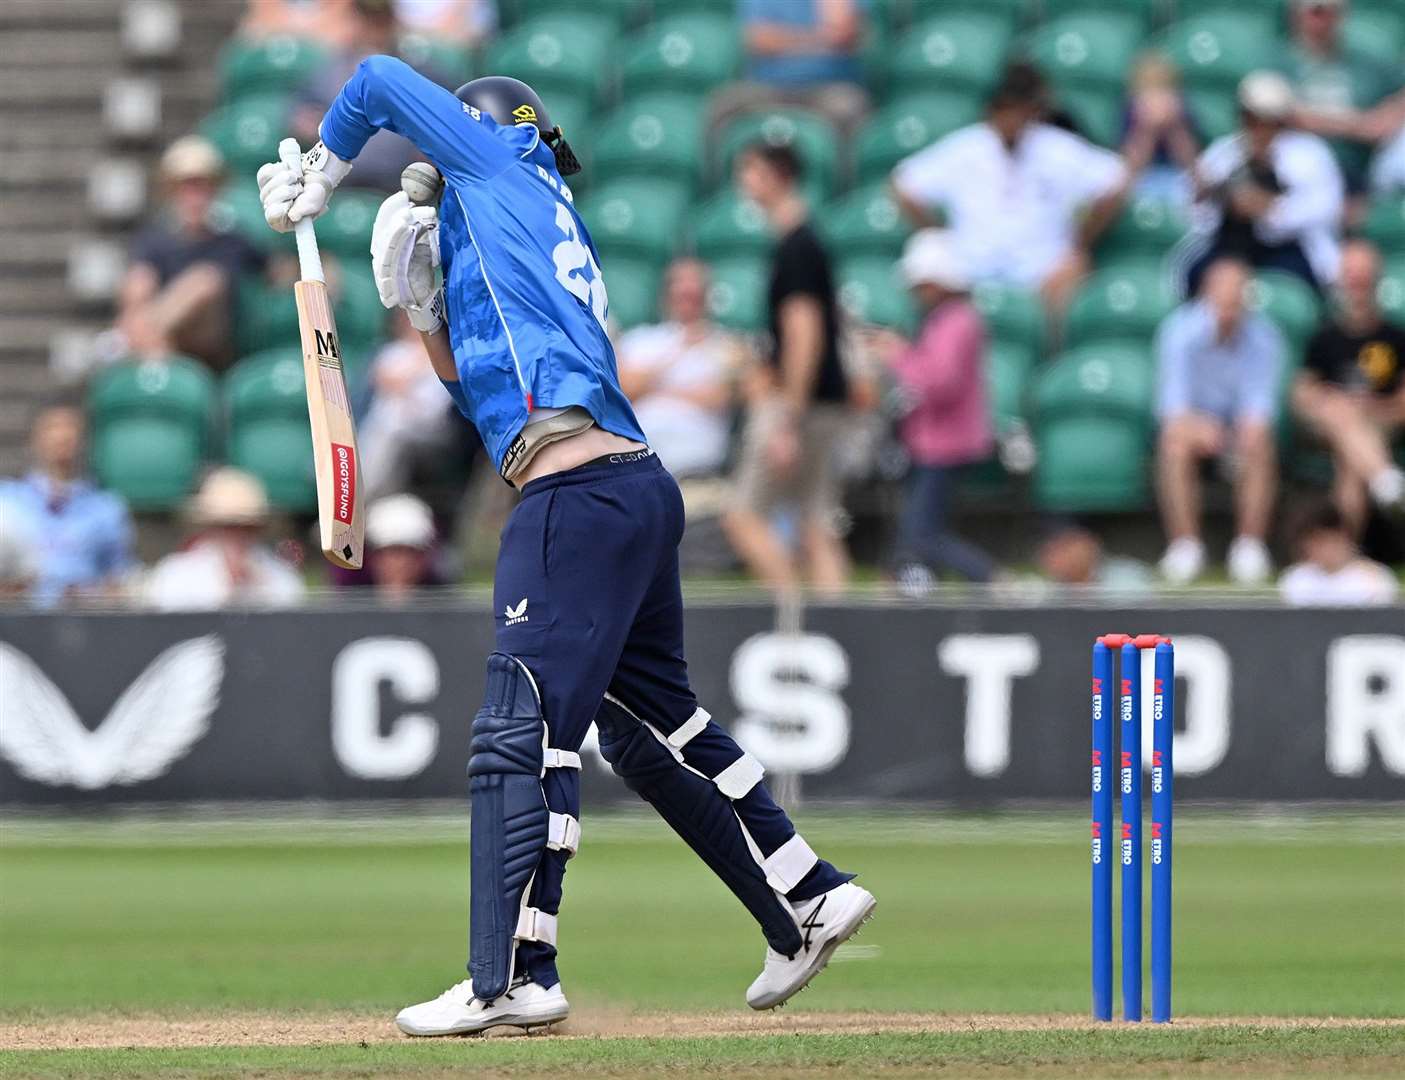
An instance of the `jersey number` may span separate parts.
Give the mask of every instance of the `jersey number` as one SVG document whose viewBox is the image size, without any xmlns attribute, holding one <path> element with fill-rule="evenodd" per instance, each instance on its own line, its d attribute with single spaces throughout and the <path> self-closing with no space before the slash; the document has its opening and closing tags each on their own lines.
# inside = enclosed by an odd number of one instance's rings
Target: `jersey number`
<svg viewBox="0 0 1405 1080">
<path fill-rule="evenodd" d="M 564 288 L 579 300 L 589 306 L 595 318 L 602 328 L 606 326 L 608 303 L 605 283 L 591 251 L 579 238 L 573 216 L 565 203 L 558 202 L 555 221 L 567 238 L 555 246 L 552 251 L 556 278 Z M 590 272 L 589 277 L 581 273 L 588 267 Z"/>
</svg>

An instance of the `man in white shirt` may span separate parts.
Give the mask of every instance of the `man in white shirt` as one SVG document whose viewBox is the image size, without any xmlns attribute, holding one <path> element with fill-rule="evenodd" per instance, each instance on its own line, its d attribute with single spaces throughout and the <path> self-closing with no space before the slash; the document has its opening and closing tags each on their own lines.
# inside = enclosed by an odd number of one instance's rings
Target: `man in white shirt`
<svg viewBox="0 0 1405 1080">
<path fill-rule="evenodd" d="M 1188 274 L 1188 291 L 1193 294 L 1206 267 L 1221 256 L 1244 258 L 1257 269 L 1277 269 L 1296 274 L 1318 289 L 1335 282 L 1340 256 L 1339 235 L 1344 206 L 1344 181 L 1330 147 L 1321 137 L 1287 127 L 1294 108 L 1293 91 L 1284 75 L 1261 70 L 1245 76 L 1238 89 L 1242 128 L 1211 143 L 1197 164 L 1197 200 L 1193 216 L 1193 231 L 1199 235 L 1198 252 Z"/>
<path fill-rule="evenodd" d="M 916 222 L 931 225 L 944 215 L 954 247 L 973 282 L 993 281 L 1040 290 L 1051 309 L 1062 309 L 1089 265 L 1088 248 L 1119 210 L 1130 178 L 1121 157 L 1042 121 L 1047 99 L 1045 80 L 1035 67 L 1022 62 L 1010 65 L 989 101 L 986 120 L 957 130 L 899 163 L 891 179 L 899 203 Z"/>
<path fill-rule="evenodd" d="M 623 334 L 616 347 L 620 382 L 654 451 L 677 478 L 720 473 L 725 463 L 729 444 L 731 384 L 739 347 L 737 340 L 707 317 L 706 300 L 709 282 L 706 266 L 694 258 L 676 259 L 666 271 L 664 289 L 665 322 L 635 328 Z"/>
</svg>

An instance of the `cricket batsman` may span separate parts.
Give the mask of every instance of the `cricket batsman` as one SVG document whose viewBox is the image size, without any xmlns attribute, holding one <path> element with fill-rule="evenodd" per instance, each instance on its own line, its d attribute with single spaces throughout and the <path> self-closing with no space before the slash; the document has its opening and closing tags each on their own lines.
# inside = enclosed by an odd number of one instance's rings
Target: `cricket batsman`
<svg viewBox="0 0 1405 1080">
<path fill-rule="evenodd" d="M 383 304 L 405 308 L 450 396 L 521 497 L 504 528 L 494 581 L 495 651 L 488 656 L 485 698 L 472 724 L 468 766 L 471 807 L 470 979 L 398 1014 L 396 1024 L 410 1036 L 471 1034 L 502 1025 L 528 1027 L 564 1020 L 569 1008 L 557 971 L 557 928 L 566 864 L 579 845 L 579 748 L 594 721 L 602 754 L 628 786 L 649 803 L 725 883 L 758 922 L 768 945 L 763 968 L 745 995 L 753 1009 L 777 1007 L 803 988 L 874 911 L 875 898 L 812 850 L 762 784 L 762 768 L 697 703 L 687 675 L 677 548 L 685 523 L 679 488 L 649 447 L 618 381 L 607 324 L 608 300 L 597 252 L 563 179 L 581 168 L 537 94 L 519 80 L 481 77 L 451 94 L 388 55 L 364 60 L 330 107 L 300 171 L 272 162 L 257 173 L 266 220 L 279 232 L 320 213 L 374 131 L 387 128 L 411 140 L 443 176 L 441 199 L 418 205 L 404 191 L 386 199 L 376 221 L 371 257 Z"/>
</svg>

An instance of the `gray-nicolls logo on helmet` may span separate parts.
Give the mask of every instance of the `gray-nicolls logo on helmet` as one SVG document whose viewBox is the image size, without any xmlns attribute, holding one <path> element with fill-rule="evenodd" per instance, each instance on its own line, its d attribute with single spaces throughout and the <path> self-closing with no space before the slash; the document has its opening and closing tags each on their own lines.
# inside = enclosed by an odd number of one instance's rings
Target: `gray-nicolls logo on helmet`
<svg viewBox="0 0 1405 1080">
<path fill-rule="evenodd" d="M 492 117 L 498 124 L 508 126 L 531 122 L 539 131 L 543 140 L 553 150 L 558 171 L 563 177 L 581 172 L 581 165 L 565 139 L 560 127 L 552 125 L 547 110 L 537 93 L 524 82 L 507 76 L 491 75 L 472 80 L 454 92 L 460 101 Z"/>
</svg>

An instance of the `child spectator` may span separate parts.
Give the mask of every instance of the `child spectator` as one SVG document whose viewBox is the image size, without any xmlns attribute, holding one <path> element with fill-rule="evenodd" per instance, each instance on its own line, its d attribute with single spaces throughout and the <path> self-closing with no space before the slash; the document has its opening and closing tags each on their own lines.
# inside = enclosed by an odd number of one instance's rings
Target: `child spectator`
<svg viewBox="0 0 1405 1080">
<path fill-rule="evenodd" d="M 1304 512 L 1295 531 L 1295 543 L 1299 560 L 1281 575 L 1278 588 L 1284 602 L 1293 606 L 1329 607 L 1338 606 L 1385 606 L 1393 603 L 1399 591 L 1398 583 L 1387 568 L 1364 557 L 1358 551 L 1345 521 L 1335 506 L 1324 502 Z"/>
</svg>

